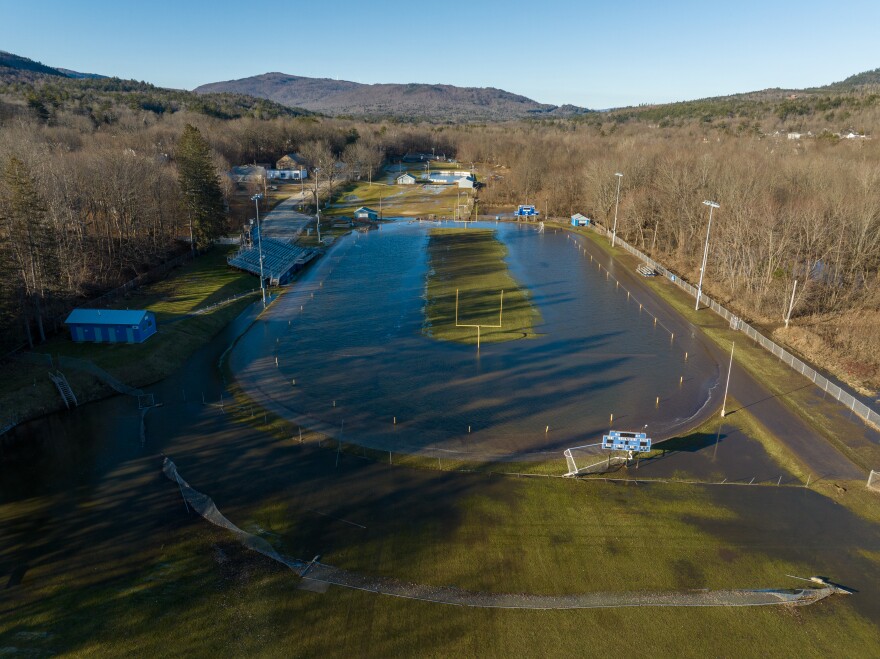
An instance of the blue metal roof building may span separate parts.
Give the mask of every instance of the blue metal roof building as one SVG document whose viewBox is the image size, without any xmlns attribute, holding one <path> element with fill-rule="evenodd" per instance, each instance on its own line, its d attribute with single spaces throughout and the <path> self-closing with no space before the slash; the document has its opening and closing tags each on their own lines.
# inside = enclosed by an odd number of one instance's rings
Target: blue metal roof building
<svg viewBox="0 0 880 659">
<path fill-rule="evenodd" d="M 361 207 L 356 209 L 353 214 L 355 219 L 374 221 L 379 219 L 379 213 L 376 211 L 367 207 Z"/>
<path fill-rule="evenodd" d="M 143 310 L 114 310 L 77 308 L 73 310 L 64 322 L 70 330 L 73 341 L 78 342 L 113 343 L 141 343 L 157 332 L 157 324 L 154 312 Z"/>
</svg>

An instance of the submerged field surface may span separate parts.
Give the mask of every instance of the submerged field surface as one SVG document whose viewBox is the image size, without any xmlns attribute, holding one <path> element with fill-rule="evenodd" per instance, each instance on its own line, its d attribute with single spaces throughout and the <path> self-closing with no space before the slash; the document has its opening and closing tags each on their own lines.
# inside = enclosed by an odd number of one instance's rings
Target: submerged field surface
<svg viewBox="0 0 880 659">
<path fill-rule="evenodd" d="M 468 344 L 477 344 L 477 326 L 479 330 L 481 343 L 494 343 L 534 337 L 534 327 L 541 322 L 540 315 L 530 301 L 528 291 L 512 277 L 504 260 L 507 250 L 491 229 L 469 229 L 435 228 L 430 230 L 428 243 L 429 267 L 425 313 L 425 334 L 434 338 Z"/>
<path fill-rule="evenodd" d="M 539 233 L 534 226 L 486 223 L 507 251 L 505 261 L 513 279 L 526 289 L 543 322 L 534 327 L 535 339 L 486 344 L 478 354 L 475 346 L 433 340 L 423 334 L 426 294 L 428 230 L 437 224 L 401 222 L 343 240 L 296 288 L 281 298 L 239 342 L 230 355 L 230 368 L 249 395 L 282 416 L 334 435 L 343 432 L 346 441 L 397 451 L 516 456 L 556 453 L 567 447 L 597 442 L 612 424 L 619 429 L 647 429 L 656 437 L 670 435 L 710 408 L 709 395 L 716 394 L 720 368 L 695 339 L 682 329 L 675 337 L 668 320 L 660 322 L 601 271 L 561 232 Z"/>
<path fill-rule="evenodd" d="M 36 656 L 178 656 L 182 654 L 260 656 L 573 656 L 587 654 L 686 656 L 865 656 L 880 644 L 880 538 L 876 496 L 854 481 L 807 487 L 774 486 L 662 484 L 512 477 L 410 468 L 320 448 L 312 433 L 266 432 L 258 411 L 235 410 L 216 364 L 254 317 L 240 317 L 167 379 L 146 389 L 162 404 L 143 418 L 136 398 L 121 396 L 25 425 L 17 442 L 0 446 L 0 654 Z M 639 325 L 639 309 L 561 235 L 550 239 L 507 226 L 508 263 L 517 281 L 527 282 L 545 321 L 536 340 L 490 344 L 477 363 L 474 347 L 434 341 L 420 335 L 424 278 L 424 234 L 404 224 L 371 246 L 378 253 L 357 270 L 364 243 L 347 240 L 314 267 L 312 281 L 286 295 L 289 310 L 321 300 L 337 324 L 303 326 L 321 333 L 313 347 L 344 384 L 346 360 L 336 361 L 334 341 L 358 312 L 377 326 L 363 331 L 402 335 L 403 367 L 415 371 L 409 340 L 463 356 L 444 371 L 435 357 L 412 383 L 460 381 L 468 368 L 511 360 L 516 351 L 539 346 L 582 306 L 590 310 L 596 299 L 620 297 L 595 313 L 597 325 L 616 312 L 622 328 L 652 336 L 653 321 Z M 660 608 L 554 611 L 490 610 L 431 604 L 331 586 L 325 593 L 306 590 L 296 574 L 243 547 L 227 530 L 211 525 L 183 505 L 179 487 L 160 474 L 164 455 L 172 457 L 190 483 L 210 495 L 228 519 L 287 555 L 320 561 L 365 575 L 488 593 L 570 594 L 800 586 L 786 574 L 826 576 L 858 592 L 806 607 Z M 719 447 L 713 424 L 629 474 L 664 476 L 681 470 L 716 477 L 775 479 L 780 469 L 747 434 L 730 428 L 742 418 L 739 412 L 726 421 Z M 288 334 L 307 339 L 295 321 L 268 315 L 248 335 L 270 387 L 287 365 Z M 540 353 L 525 351 L 520 368 L 548 368 Z M 401 329 L 381 320 L 395 302 L 413 315 L 393 316 Z M 333 280 L 339 268 L 366 273 L 363 281 Z M 580 286 L 564 297 L 561 283 L 571 270 Z M 337 409 L 350 413 L 340 385 Z M 337 433 L 351 441 L 348 417 Z M 390 275 L 402 262 L 406 275 Z"/>
</svg>

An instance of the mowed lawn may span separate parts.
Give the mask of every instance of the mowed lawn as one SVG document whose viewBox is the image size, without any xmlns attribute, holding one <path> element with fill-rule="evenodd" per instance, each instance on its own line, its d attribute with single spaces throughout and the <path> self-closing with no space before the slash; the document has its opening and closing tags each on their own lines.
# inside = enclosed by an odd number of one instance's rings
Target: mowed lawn
<svg viewBox="0 0 880 659">
<path fill-rule="evenodd" d="M 248 298 L 200 315 L 189 315 L 241 294 L 259 289 L 259 280 L 251 275 L 229 268 L 225 259 L 235 248 L 217 247 L 176 270 L 166 279 L 144 287 L 112 303 L 113 308 L 147 309 L 156 313 L 158 333 L 140 345 L 73 343 L 67 336 L 61 335 L 39 350 L 53 354 L 60 354 L 89 359 L 122 379 L 143 382 L 157 379 L 168 374 L 182 362 L 191 352 L 209 339 L 255 298 Z"/>
<path fill-rule="evenodd" d="M 534 327 L 541 322 L 540 313 L 530 301 L 528 291 L 517 282 L 510 273 L 504 259 L 507 253 L 506 247 L 497 238 L 493 229 L 455 229 L 437 228 L 430 231 L 428 244 L 429 260 L 425 333 L 435 339 L 475 344 L 477 340 L 477 328 L 472 325 L 480 325 L 480 342 L 500 342 L 535 337 Z M 458 324 L 471 326 L 456 326 L 456 295 L 458 299 Z"/>
<path fill-rule="evenodd" d="M 55 560 L 67 567 L 57 579 L 40 578 L 47 565 L 38 564 L 27 574 L 28 594 L 0 607 L 0 645 L 30 652 L 98 656 L 174 656 L 185 655 L 381 657 L 392 656 L 569 656 L 606 654 L 614 656 L 862 656 L 880 640 L 867 600 L 876 590 L 878 552 L 860 553 L 859 544 L 877 538 L 877 528 L 817 493 L 799 488 L 716 488 L 682 485 L 624 485 L 556 479 L 521 479 L 409 469 L 362 461 L 282 440 L 264 447 L 251 431 L 228 439 L 240 448 L 229 469 L 214 480 L 205 464 L 221 458 L 208 451 L 185 459 L 182 475 L 213 498 L 231 522 L 264 538 L 284 553 L 374 575 L 480 591 L 544 593 L 798 587 L 786 574 L 810 575 L 849 564 L 865 574 L 856 596 L 832 598 L 812 607 L 672 608 L 542 611 L 473 609 L 422 602 L 333 587 L 324 594 L 300 590 L 296 574 L 243 548 L 230 533 L 186 512 L 173 484 L 136 467 L 128 476 L 144 483 L 137 491 L 139 518 L 126 521 L 118 534 L 90 547 L 89 555 Z M 802 519 L 838 508 L 820 542 Z M 121 557 L 117 542 L 131 542 L 140 526 L 151 530 L 141 549 Z M 118 558 L 95 568 L 106 552 Z M 91 511 L 95 522 L 107 512 Z"/>
<path fill-rule="evenodd" d="M 352 217 L 354 211 L 363 205 L 377 211 L 382 210 L 382 218 L 401 217 L 417 217 L 437 219 L 444 218 L 453 218 L 456 213 L 455 209 L 456 203 L 466 204 L 466 191 L 460 191 L 455 185 L 437 186 L 427 186 L 421 183 L 410 185 L 399 185 L 393 183 L 361 181 L 344 187 L 335 197 L 331 207 L 321 212 L 324 217 Z M 418 176 L 422 173 L 414 170 L 413 175 Z"/>
</svg>

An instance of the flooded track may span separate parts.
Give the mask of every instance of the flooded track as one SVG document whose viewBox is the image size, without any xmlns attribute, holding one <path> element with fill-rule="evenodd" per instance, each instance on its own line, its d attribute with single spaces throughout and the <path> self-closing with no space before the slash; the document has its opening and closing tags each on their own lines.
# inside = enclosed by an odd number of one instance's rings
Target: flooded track
<svg viewBox="0 0 880 659">
<path fill-rule="evenodd" d="M 538 338 L 483 345 L 478 354 L 476 347 L 432 340 L 424 331 L 427 223 L 399 222 L 372 233 L 351 235 L 334 248 L 329 257 L 259 319 L 230 353 L 230 367 L 236 378 L 253 397 L 288 419 L 374 448 L 407 452 L 449 452 L 501 457 L 537 455 L 599 440 L 608 429 L 645 430 L 659 440 L 695 424 L 719 404 L 719 366 L 683 323 L 669 317 L 657 322 L 655 316 L 576 246 L 564 231 L 539 233 L 534 225 L 486 223 L 508 247 L 508 265 L 514 277 L 528 289 L 544 320 Z"/>
</svg>

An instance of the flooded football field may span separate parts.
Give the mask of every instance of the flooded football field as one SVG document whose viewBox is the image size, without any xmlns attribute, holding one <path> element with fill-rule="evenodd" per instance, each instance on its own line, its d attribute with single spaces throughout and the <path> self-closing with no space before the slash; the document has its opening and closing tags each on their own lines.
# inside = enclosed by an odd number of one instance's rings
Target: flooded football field
<svg viewBox="0 0 880 659">
<path fill-rule="evenodd" d="M 600 260 L 565 231 L 539 231 L 536 225 L 480 222 L 477 227 L 492 228 L 508 250 L 507 265 L 519 284 L 527 288 L 543 319 L 538 338 L 472 346 L 434 340 L 424 322 L 428 231 L 435 223 L 399 222 L 346 238 L 292 291 L 279 299 L 239 341 L 230 355 L 230 369 L 246 390 L 286 418 L 370 447 L 397 451 L 470 453 L 483 455 L 524 457 L 597 442 L 609 428 L 644 431 L 659 440 L 693 425 L 719 403 L 720 366 L 690 333 L 673 318 L 663 317 L 623 281 L 612 265 L 600 267 Z"/>
</svg>

